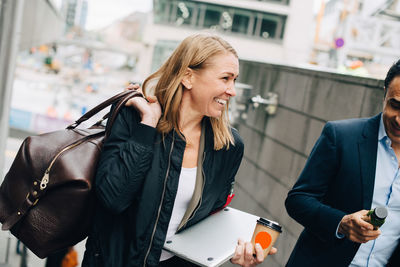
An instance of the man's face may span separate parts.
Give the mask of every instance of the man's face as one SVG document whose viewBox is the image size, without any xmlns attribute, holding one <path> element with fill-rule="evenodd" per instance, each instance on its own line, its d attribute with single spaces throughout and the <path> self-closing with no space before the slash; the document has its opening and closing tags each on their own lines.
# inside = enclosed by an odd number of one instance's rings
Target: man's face
<svg viewBox="0 0 400 267">
<path fill-rule="evenodd" d="M 387 135 L 392 140 L 392 146 L 400 146 L 400 76 L 396 76 L 392 81 L 386 89 L 387 91 L 386 96 L 384 100 L 383 115 L 383 121 Z"/>
</svg>

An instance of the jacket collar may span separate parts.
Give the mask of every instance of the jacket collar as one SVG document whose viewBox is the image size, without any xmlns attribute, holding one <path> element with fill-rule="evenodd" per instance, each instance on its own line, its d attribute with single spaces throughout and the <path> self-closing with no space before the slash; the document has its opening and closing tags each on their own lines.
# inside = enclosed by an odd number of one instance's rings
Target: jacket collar
<svg viewBox="0 0 400 267">
<path fill-rule="evenodd" d="M 368 119 L 364 127 L 362 135 L 363 137 L 368 139 L 371 138 L 375 138 L 375 136 L 377 141 L 378 139 L 378 135 L 379 125 L 382 114 L 383 113 L 380 113 L 376 115 L 375 116 Z"/>
<path fill-rule="evenodd" d="M 374 188 L 376 167 L 377 152 L 378 134 L 379 126 L 381 115 L 381 113 L 366 121 L 361 137 L 358 143 L 359 159 L 360 159 L 361 175 L 362 188 L 363 208 L 365 209 L 370 209 L 372 202 Z"/>
<path fill-rule="evenodd" d="M 210 118 L 206 117 L 204 117 L 203 120 L 203 127 L 205 127 L 205 144 L 204 151 L 210 151 L 214 149 L 214 136 L 210 120 Z"/>
</svg>

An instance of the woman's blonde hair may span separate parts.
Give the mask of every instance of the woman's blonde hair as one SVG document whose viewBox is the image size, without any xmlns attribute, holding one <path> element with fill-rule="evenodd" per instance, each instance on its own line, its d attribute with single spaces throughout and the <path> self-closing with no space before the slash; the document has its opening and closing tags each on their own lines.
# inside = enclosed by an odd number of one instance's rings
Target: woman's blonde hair
<svg viewBox="0 0 400 267">
<path fill-rule="evenodd" d="M 185 38 L 161 67 L 161 68 L 147 78 L 143 84 L 143 91 L 146 95 L 146 89 L 152 84 L 156 83 L 152 89 L 161 106 L 163 113 L 157 126 L 157 130 L 163 134 L 167 133 L 174 129 L 179 133 L 179 110 L 182 98 L 184 88 L 181 82 L 188 68 L 198 70 L 206 67 L 205 62 L 217 54 L 229 52 L 238 57 L 237 53 L 228 42 L 215 35 L 202 33 L 193 35 Z M 229 148 L 229 144 L 234 144 L 234 139 L 231 132 L 228 116 L 228 106 L 227 104 L 224 111 L 219 118 L 210 117 L 210 121 L 214 135 L 214 149 L 218 150 L 224 147 Z"/>
</svg>

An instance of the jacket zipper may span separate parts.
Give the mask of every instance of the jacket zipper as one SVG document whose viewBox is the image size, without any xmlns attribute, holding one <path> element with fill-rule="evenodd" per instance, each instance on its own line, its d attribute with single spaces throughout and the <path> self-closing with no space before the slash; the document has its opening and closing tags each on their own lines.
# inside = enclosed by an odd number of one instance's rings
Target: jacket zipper
<svg viewBox="0 0 400 267">
<path fill-rule="evenodd" d="M 158 210 L 157 217 L 154 225 L 149 247 L 147 251 L 144 259 L 143 266 L 146 266 L 146 262 L 151 249 L 152 244 L 154 237 L 156 229 L 160 214 L 164 197 L 166 188 L 166 185 L 170 168 L 171 162 L 171 157 L 174 145 L 175 138 L 174 137 L 174 132 L 173 134 L 173 139 L 169 155 L 168 165 L 166 175 L 164 181 L 163 191 L 160 203 Z"/>
<path fill-rule="evenodd" d="M 202 197 L 205 184 L 206 178 L 204 171 L 204 163 L 206 152 L 204 152 L 202 161 L 202 165 L 203 183 L 201 193 L 199 204 L 193 212 L 192 214 L 186 222 L 181 228 L 177 230 L 177 232 L 179 231 L 186 226 L 189 221 L 193 218 L 200 207 L 202 203 Z"/>
</svg>

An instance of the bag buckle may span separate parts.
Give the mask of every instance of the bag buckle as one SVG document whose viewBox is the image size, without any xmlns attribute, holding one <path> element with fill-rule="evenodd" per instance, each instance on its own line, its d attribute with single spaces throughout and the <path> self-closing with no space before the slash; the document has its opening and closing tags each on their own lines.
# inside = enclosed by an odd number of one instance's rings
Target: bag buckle
<svg viewBox="0 0 400 267">
<path fill-rule="evenodd" d="M 34 207 L 37 203 L 39 199 L 40 198 L 36 198 L 33 202 L 32 207 L 33 205 Z M 26 196 L 26 200 L 30 201 L 31 202 L 32 202 L 29 198 L 30 194 L 29 191 Z M 34 196 L 36 192 L 37 195 L 37 191 L 33 191 Z"/>
</svg>

